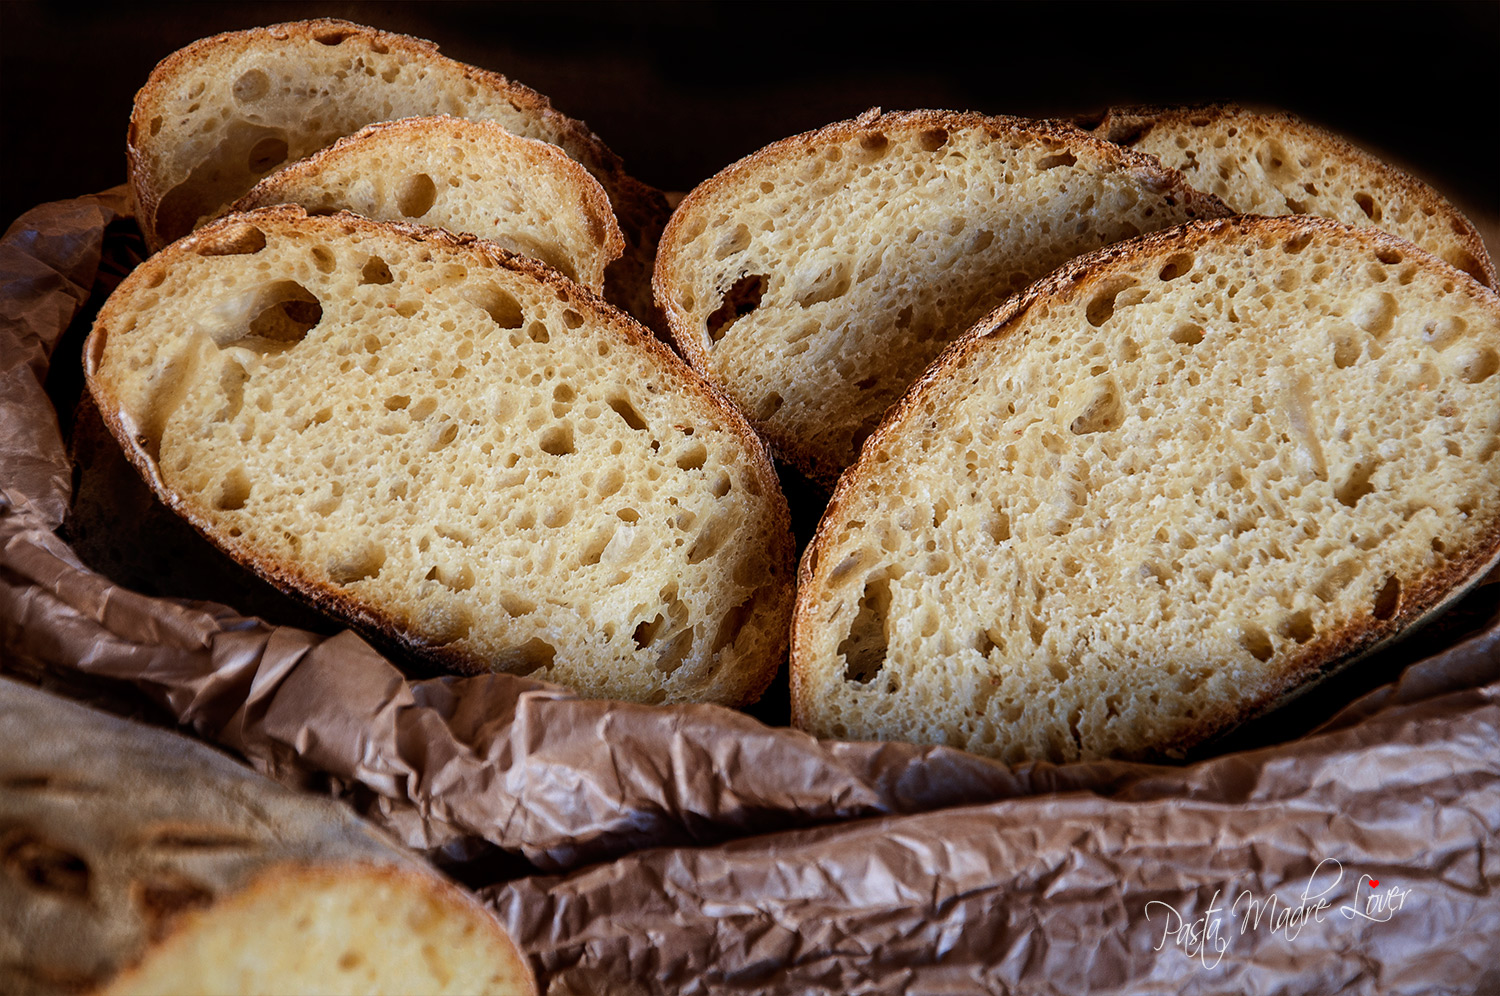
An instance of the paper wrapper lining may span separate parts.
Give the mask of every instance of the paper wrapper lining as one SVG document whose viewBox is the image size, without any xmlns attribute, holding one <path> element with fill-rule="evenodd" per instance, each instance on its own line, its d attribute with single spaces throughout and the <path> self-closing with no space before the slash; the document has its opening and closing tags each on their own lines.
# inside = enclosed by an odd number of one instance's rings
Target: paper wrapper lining
<svg viewBox="0 0 1500 996">
<path fill-rule="evenodd" d="M 655 707 L 582 700 L 555 686 L 505 675 L 411 680 L 359 638 L 273 625 L 217 604 L 145 597 L 87 568 L 57 532 L 68 510 L 73 477 L 56 410 L 45 388 L 50 355 L 76 315 L 110 286 L 107 237 L 128 224 L 128 200 L 123 188 L 30 211 L 0 241 L 0 659 L 3 669 L 75 695 L 137 693 L 162 717 L 239 753 L 272 778 L 338 794 L 366 816 L 478 886 L 552 992 L 1471 992 L 1500 989 L 1500 718 L 1500 625 L 1413 665 L 1306 737 L 1175 768 L 1122 763 L 1006 767 L 950 749 L 821 741 L 714 706 Z M 1297 926 L 1287 913 L 1324 888 L 1328 906 Z M 1372 878 L 1388 901 L 1369 914 Z"/>
</svg>

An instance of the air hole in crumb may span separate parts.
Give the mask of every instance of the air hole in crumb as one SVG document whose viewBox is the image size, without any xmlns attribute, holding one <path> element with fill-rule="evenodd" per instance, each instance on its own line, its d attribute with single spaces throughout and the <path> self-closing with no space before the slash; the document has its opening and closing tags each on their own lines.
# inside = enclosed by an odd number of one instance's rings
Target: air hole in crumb
<svg viewBox="0 0 1500 996">
<path fill-rule="evenodd" d="M 1202 342 L 1204 337 L 1203 329 L 1196 325 L 1188 323 L 1179 326 L 1171 333 L 1171 340 L 1180 345 L 1194 346 Z"/>
<path fill-rule="evenodd" d="M 755 417 L 762 422 L 768 420 L 776 414 L 784 404 L 784 400 L 778 392 L 772 392 L 756 406 Z"/>
<path fill-rule="evenodd" d="M 255 254 L 265 248 L 267 241 L 264 232 L 251 223 L 231 225 L 225 228 L 208 233 L 200 234 L 193 248 L 198 255 L 208 257 Z"/>
<path fill-rule="evenodd" d="M 544 452 L 554 456 L 568 455 L 575 452 L 574 433 L 571 424 L 565 424 L 548 427 L 541 435 L 539 445 Z"/>
<path fill-rule="evenodd" d="M 537 344 L 546 344 L 550 342 L 550 334 L 544 322 L 537 320 L 530 323 L 526 329 L 527 337 Z"/>
<path fill-rule="evenodd" d="M 707 450 L 701 443 L 695 443 L 678 456 L 676 464 L 681 470 L 696 470 L 701 468 L 707 460 Z"/>
<path fill-rule="evenodd" d="M 498 669 L 519 676 L 526 676 L 542 668 L 549 667 L 554 661 L 556 652 L 555 647 L 540 638 L 533 638 L 521 646 L 502 653 L 497 662 Z"/>
<path fill-rule="evenodd" d="M 371 544 L 352 552 L 343 559 L 330 565 L 329 574 L 332 581 L 337 584 L 346 585 L 374 576 L 379 573 L 386 559 L 384 548 L 377 544 Z"/>
<path fill-rule="evenodd" d="M 361 271 L 360 281 L 362 285 L 384 285 L 392 283 L 394 279 L 392 272 L 386 262 L 378 256 L 371 256 L 367 261 Z"/>
<path fill-rule="evenodd" d="M 1370 194 L 1362 192 L 1357 194 L 1354 199 L 1356 203 L 1370 221 L 1378 222 L 1381 220 L 1381 211 Z"/>
<path fill-rule="evenodd" d="M 631 429 L 638 431 L 646 431 L 648 427 L 647 422 L 629 400 L 622 398 L 611 398 L 608 403 L 610 408 L 618 414 Z"/>
<path fill-rule="evenodd" d="M 1288 239 L 1283 245 L 1283 250 L 1289 254 L 1297 254 L 1304 250 L 1312 241 L 1314 232 L 1310 231 L 1304 231 Z"/>
<path fill-rule="evenodd" d="M 1401 595 L 1401 585 L 1397 577 L 1391 576 L 1383 584 L 1376 594 L 1374 599 L 1373 614 L 1377 619 L 1384 620 L 1392 619 L 1399 607 Z"/>
<path fill-rule="evenodd" d="M 1106 380 L 1099 388 L 1082 412 L 1074 418 L 1069 427 L 1071 432 L 1076 435 L 1083 435 L 1116 429 L 1123 423 L 1124 412 L 1117 389 L 1112 381 Z"/>
<path fill-rule="evenodd" d="M 362 963 L 363 959 L 362 955 L 358 952 L 353 950 L 348 950 L 343 953 L 338 960 L 338 966 L 340 970 L 347 971 L 351 971 L 355 969 Z"/>
<path fill-rule="evenodd" d="M 1114 314 L 1117 299 L 1121 293 L 1136 284 L 1134 277 L 1111 281 L 1099 290 L 1089 301 L 1086 311 L 1086 318 L 1090 325 L 1098 328 Z"/>
<path fill-rule="evenodd" d="M 1279 633 L 1284 637 L 1289 638 L 1300 644 L 1308 642 L 1316 634 L 1311 621 L 1311 610 L 1303 609 L 1284 618 L 1279 627 Z"/>
<path fill-rule="evenodd" d="M 1381 248 L 1376 251 L 1376 259 L 1380 262 L 1387 265 L 1392 265 L 1400 263 L 1403 258 L 1402 254 L 1395 250 L 1387 248 Z"/>
<path fill-rule="evenodd" d="M 927 152 L 935 152 L 942 148 L 949 140 L 949 132 L 943 128 L 934 128 L 922 131 L 918 137 L 919 148 Z"/>
<path fill-rule="evenodd" d="M 452 591 L 459 592 L 471 589 L 475 581 L 474 574 L 471 568 L 466 565 L 460 565 L 456 568 L 450 569 L 440 565 L 436 565 L 426 574 L 426 579 L 435 581 Z"/>
<path fill-rule="evenodd" d="M 249 152 L 247 165 L 251 174 L 258 176 L 269 172 L 277 166 L 286 161 L 289 152 L 287 141 L 277 136 L 267 136 L 256 143 Z"/>
<path fill-rule="evenodd" d="M 426 214 L 433 206 L 436 196 L 436 185 L 427 173 L 416 173 L 405 178 L 399 185 L 396 192 L 396 206 L 402 215 L 409 218 L 418 218 Z"/>
<path fill-rule="evenodd" d="M 220 484 L 219 490 L 214 500 L 214 506 L 218 509 L 227 511 L 243 509 L 253 488 L 244 468 L 236 467 L 225 475 Z"/>
<path fill-rule="evenodd" d="M 687 555 L 687 563 L 695 565 L 705 560 L 716 552 L 733 531 L 732 519 L 725 515 L 714 515 L 699 534 Z"/>
<path fill-rule="evenodd" d="M 1269 659 L 1273 652 L 1273 646 L 1268 634 L 1259 626 L 1252 625 L 1242 628 L 1240 636 L 1241 645 L 1256 659 L 1263 662 Z"/>
<path fill-rule="evenodd" d="M 1336 368 L 1343 369 L 1353 365 L 1358 359 L 1361 352 L 1360 343 L 1348 332 L 1335 333 L 1331 336 L 1334 348 L 1333 359 Z"/>
<path fill-rule="evenodd" d="M 525 317 L 521 306 L 515 297 L 499 287 L 491 284 L 470 285 L 465 291 L 463 295 L 468 302 L 486 313 L 501 329 L 516 329 L 522 327 Z"/>
<path fill-rule="evenodd" d="M 390 397 L 385 400 L 384 405 L 388 411 L 396 411 L 406 408 L 410 403 L 410 397 L 403 395 L 396 395 Z"/>
<path fill-rule="evenodd" d="M 749 246 L 751 238 L 748 227 L 740 223 L 729 235 L 721 240 L 714 250 L 714 259 L 721 261 L 734 254 L 742 251 Z"/>
<path fill-rule="evenodd" d="M 767 285 L 766 275 L 751 274 L 740 277 L 727 292 L 720 307 L 707 317 L 707 330 L 711 341 L 717 343 L 737 320 L 755 310 L 761 304 Z"/>
<path fill-rule="evenodd" d="M 1335 490 L 1335 495 L 1339 502 L 1347 507 L 1355 507 L 1360 499 L 1374 491 L 1375 487 L 1368 482 L 1379 465 L 1379 461 L 1371 461 L 1367 463 L 1362 461 L 1355 464 L 1348 477 Z"/>
<path fill-rule="evenodd" d="M 263 98 L 269 90 L 270 82 L 268 76 L 262 69 L 252 68 L 241 75 L 234 84 L 232 89 L 234 100 L 244 103 L 253 102 Z"/>
<path fill-rule="evenodd" d="M 1183 252 L 1174 254 L 1170 257 L 1159 273 L 1159 278 L 1163 281 L 1169 281 L 1190 271 L 1195 263 L 1195 257 L 1192 253 Z"/>
<path fill-rule="evenodd" d="M 845 660 L 844 680 L 867 684 L 879 674 L 886 660 L 887 650 L 886 620 L 891 603 L 889 580 L 882 578 L 867 580 L 859 605 L 859 609 L 848 635 L 839 645 L 838 652 Z"/>
<path fill-rule="evenodd" d="M 293 281 L 279 281 L 259 290 L 253 306 L 254 316 L 249 322 L 247 336 L 264 342 L 257 343 L 238 340 L 233 344 L 253 348 L 284 348 L 302 341 L 310 330 L 322 320 L 323 310 L 319 300 L 303 286 Z"/>
<path fill-rule="evenodd" d="M 652 620 L 640 623 L 635 629 L 632 635 L 633 640 L 639 649 L 643 649 L 656 638 L 665 622 L 665 617 L 659 612 Z"/>
<path fill-rule="evenodd" d="M 1076 165 L 1077 157 L 1069 152 L 1063 151 L 1045 156 L 1039 160 L 1037 165 L 1039 170 L 1049 170 L 1055 168 Z"/>
<path fill-rule="evenodd" d="M 1458 377 L 1466 383 L 1475 384 L 1483 382 L 1500 370 L 1500 354 L 1493 348 L 1484 347 L 1475 349 L 1458 359 L 1456 372 Z"/>
<path fill-rule="evenodd" d="M 569 329 L 576 329 L 582 326 L 583 319 L 580 313 L 572 309 L 565 309 L 562 315 L 564 323 Z"/>
</svg>

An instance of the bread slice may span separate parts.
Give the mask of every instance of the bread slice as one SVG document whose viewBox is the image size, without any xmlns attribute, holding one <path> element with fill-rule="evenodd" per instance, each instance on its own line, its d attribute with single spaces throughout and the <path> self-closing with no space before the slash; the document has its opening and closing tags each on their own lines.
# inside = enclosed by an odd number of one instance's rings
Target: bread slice
<svg viewBox="0 0 1500 996">
<path fill-rule="evenodd" d="M 1495 267 L 1474 225 L 1436 190 L 1336 136 L 1287 113 L 1256 112 L 1233 105 L 1195 107 L 1111 109 L 1094 130 L 1098 135 L 1154 156 L 1185 175 L 1196 188 L 1215 194 L 1238 213 L 1270 215 L 1307 214 L 1330 218 L 1352 226 L 1374 226 L 1411 241 L 1493 288 L 1496 284 Z"/>
<path fill-rule="evenodd" d="M 219 216 L 272 170 L 309 155 L 370 124 L 400 118 L 440 114 L 493 121 L 514 134 L 554 144 L 585 167 L 606 190 L 627 242 L 627 252 L 611 269 L 607 297 L 644 320 L 651 316 L 650 279 L 656 241 L 669 211 L 663 195 L 626 174 L 620 161 L 582 122 L 557 113 L 544 96 L 501 75 L 447 59 L 429 42 L 334 19 L 320 19 L 234 32 L 201 40 L 162 60 L 136 97 L 127 140 L 130 181 L 142 230 L 153 252 L 210 218 Z"/>
<path fill-rule="evenodd" d="M 604 191 L 588 172 L 554 146 L 511 134 L 493 122 L 468 120 L 444 115 L 376 123 L 265 178 L 232 207 L 236 212 L 277 204 L 298 204 L 314 214 L 346 210 L 378 220 L 413 222 L 486 238 L 512 251 L 544 262 L 598 294 L 603 292 L 606 266 L 621 254 L 624 242 Z"/>
<path fill-rule="evenodd" d="M 865 434 L 943 347 L 1004 298 L 1073 256 L 1112 242 L 1195 218 L 1228 214 L 1215 198 L 1193 192 L 1182 178 L 1150 158 L 1121 150 L 1062 123 L 933 111 L 871 113 L 774 144 L 731 166 L 692 191 L 678 207 L 663 236 L 654 277 L 657 297 L 681 354 L 729 393 L 783 458 L 826 486 L 855 458 Z"/>
<path fill-rule="evenodd" d="M 651 702 L 710 701 L 737 705 L 757 698 L 785 657 L 793 565 L 788 513 L 764 447 L 736 411 L 644 329 L 555 271 L 472 237 L 284 206 L 229 216 L 143 262 L 105 303 L 85 348 L 86 380 L 104 419 L 158 495 L 231 556 L 336 615 L 433 663 L 466 672 L 499 669 L 570 685 L 585 695 Z"/>
<path fill-rule="evenodd" d="M 0 883 L 0 992 L 19 994 L 392 992 L 534 994 L 532 974 L 505 931 L 477 902 L 330 800 L 287 790 L 204 745 L 179 735 L 122 720 L 7 679 L 0 679 L 0 825 L 6 873 Z"/>
<path fill-rule="evenodd" d="M 1500 541 L 1500 296 L 1402 239 L 1317 218 L 1244 218 L 1194 224 L 1119 245 L 1070 263 L 988 316 L 938 360 L 868 441 L 860 460 L 844 477 L 802 563 L 793 637 L 791 685 L 794 723 L 821 736 L 946 744 L 1007 760 L 1174 756 L 1261 711 L 1429 616 L 1496 563 Z"/>
</svg>

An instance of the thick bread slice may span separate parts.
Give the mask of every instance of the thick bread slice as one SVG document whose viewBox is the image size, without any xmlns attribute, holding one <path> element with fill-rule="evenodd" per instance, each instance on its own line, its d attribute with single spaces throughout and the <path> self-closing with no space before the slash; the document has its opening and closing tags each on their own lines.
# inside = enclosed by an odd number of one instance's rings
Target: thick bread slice
<svg viewBox="0 0 1500 996">
<path fill-rule="evenodd" d="M 298 204 L 314 214 L 348 210 L 377 220 L 408 221 L 483 237 L 513 252 L 543 261 L 596 293 L 603 293 L 606 265 L 620 256 L 624 242 L 604 190 L 588 172 L 554 146 L 511 134 L 494 122 L 469 120 L 443 115 L 374 124 L 264 179 L 232 207 L 236 212 L 277 204 Z"/>
<path fill-rule="evenodd" d="M 656 296 L 683 356 L 728 392 L 785 459 L 827 485 L 855 458 L 865 435 L 941 348 L 1004 298 L 1073 256 L 1115 241 L 1197 218 L 1228 214 L 1216 198 L 1195 193 L 1180 176 L 1148 157 L 1126 152 L 1062 123 L 933 111 L 871 113 L 773 144 L 726 169 L 691 192 L 679 206 L 662 238 L 655 276 Z"/>
<path fill-rule="evenodd" d="M 1232 105 L 1203 107 L 1112 108 L 1095 129 L 1097 135 L 1155 156 L 1182 173 L 1196 188 L 1215 194 L 1238 213 L 1270 215 L 1307 214 L 1330 218 L 1356 227 L 1373 226 L 1414 242 L 1492 288 L 1496 287 L 1496 269 L 1475 227 L 1457 208 L 1431 187 L 1341 139 L 1288 113 L 1255 112 Z"/>
<path fill-rule="evenodd" d="M 586 695 L 653 702 L 706 701 L 737 705 L 757 698 L 785 657 L 794 555 L 787 509 L 764 447 L 736 411 L 647 331 L 555 271 L 472 237 L 284 206 L 228 217 L 142 263 L 105 304 L 85 349 L 87 382 L 105 420 L 158 495 L 234 558 L 346 620 L 459 671 L 505 670 L 570 685 Z"/>
<path fill-rule="evenodd" d="M 0 879 L 0 990 L 9 994 L 355 992 L 534 994 L 531 971 L 504 930 L 477 902 L 330 800 L 284 789 L 207 746 L 179 735 L 113 717 L 7 679 L 0 679 L 0 853 L 6 873 Z"/>
<path fill-rule="evenodd" d="M 1247 218 L 1201 223 L 1125 243 L 1072 262 L 988 316 L 938 360 L 876 432 L 840 485 L 801 566 L 791 680 L 794 723 L 819 735 L 944 743 L 1010 761 L 1175 755 L 1271 705 L 1426 617 L 1495 564 L 1500 546 L 1500 296 L 1409 243 L 1372 229 L 1353 229 L 1319 218 Z"/>
<path fill-rule="evenodd" d="M 669 210 L 662 194 L 626 174 L 620 161 L 583 123 L 554 111 L 546 97 L 503 76 L 443 57 L 432 43 L 339 20 L 320 19 L 229 33 L 197 41 L 160 62 L 136 97 L 126 145 L 138 220 L 153 251 L 184 235 L 206 219 L 218 216 L 276 167 L 305 157 L 374 122 L 438 113 L 496 122 L 512 133 L 556 145 L 595 176 L 608 193 L 628 245 L 626 255 L 611 268 L 609 298 L 644 320 L 651 317 L 650 277 L 656 242 Z"/>
</svg>

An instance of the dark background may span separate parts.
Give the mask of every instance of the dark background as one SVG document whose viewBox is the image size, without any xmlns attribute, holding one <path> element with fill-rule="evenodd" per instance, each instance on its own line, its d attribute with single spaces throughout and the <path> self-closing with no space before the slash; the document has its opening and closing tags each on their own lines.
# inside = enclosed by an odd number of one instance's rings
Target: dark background
<svg viewBox="0 0 1500 996">
<path fill-rule="evenodd" d="M 158 59 L 206 34 L 308 17 L 336 16 L 433 40 L 451 57 L 503 73 L 546 94 L 560 111 L 587 121 L 640 179 L 668 190 L 686 190 L 734 160 L 778 138 L 854 115 L 869 106 L 950 108 L 1032 116 L 1071 115 L 1125 102 L 1189 102 L 1227 99 L 1294 110 L 1423 175 L 1487 227 L 1500 215 L 1500 132 L 1494 110 L 1500 91 L 1500 3 L 890 3 L 366 3 L 52 3 L 0 0 L 0 226 L 36 203 L 110 187 L 125 180 L 123 142 L 133 97 Z"/>
</svg>

